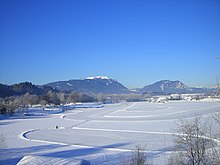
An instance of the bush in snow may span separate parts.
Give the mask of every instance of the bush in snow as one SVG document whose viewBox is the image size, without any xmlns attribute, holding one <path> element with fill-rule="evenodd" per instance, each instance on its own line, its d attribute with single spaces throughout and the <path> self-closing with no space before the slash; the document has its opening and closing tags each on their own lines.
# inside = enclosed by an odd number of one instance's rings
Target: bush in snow
<svg viewBox="0 0 220 165">
<path fill-rule="evenodd" d="M 151 164 L 147 161 L 147 157 L 145 152 L 145 148 L 143 146 L 137 145 L 136 144 L 135 149 L 132 154 L 130 158 L 131 159 L 125 159 L 127 158 L 122 159 L 121 164 L 124 165 L 149 165 Z"/>
</svg>

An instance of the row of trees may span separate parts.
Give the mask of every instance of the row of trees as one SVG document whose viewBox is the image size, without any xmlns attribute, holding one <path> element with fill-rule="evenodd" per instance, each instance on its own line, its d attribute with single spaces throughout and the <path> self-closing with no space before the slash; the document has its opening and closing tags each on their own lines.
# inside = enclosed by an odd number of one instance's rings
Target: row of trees
<svg viewBox="0 0 220 165">
<path fill-rule="evenodd" d="M 4 98 L 0 98 L 0 113 L 3 114 L 9 113 L 10 114 L 15 112 L 15 110 L 19 110 L 20 109 L 25 108 L 28 106 L 40 104 L 39 105 L 45 106 L 48 104 L 52 104 L 57 105 L 69 103 L 84 102 L 92 102 L 97 101 L 97 98 L 81 93 L 74 92 L 70 93 L 66 93 L 62 92 L 57 93 L 52 91 L 48 91 L 47 93 L 39 96 L 34 94 L 34 95 L 27 93 L 25 95 L 19 96 L 13 96 Z"/>
<path fill-rule="evenodd" d="M 84 102 L 109 102 L 114 103 L 119 102 L 122 100 L 129 101 L 127 102 L 134 101 L 143 101 L 146 97 L 145 95 L 137 94 L 129 94 L 127 95 L 123 94 L 113 95 L 109 95 L 99 94 L 95 96 L 90 96 L 86 94 L 74 92 L 70 93 L 60 92 L 55 92 L 50 90 L 45 94 L 39 95 L 27 93 L 25 95 L 19 96 L 13 96 L 4 98 L 0 98 L 0 113 L 3 114 L 7 113 L 12 114 L 16 109 L 20 110 L 18 109 L 26 108 L 27 106 L 36 105 L 38 104 L 44 106 L 48 104 L 52 104 L 57 105 L 69 103 Z"/>
</svg>

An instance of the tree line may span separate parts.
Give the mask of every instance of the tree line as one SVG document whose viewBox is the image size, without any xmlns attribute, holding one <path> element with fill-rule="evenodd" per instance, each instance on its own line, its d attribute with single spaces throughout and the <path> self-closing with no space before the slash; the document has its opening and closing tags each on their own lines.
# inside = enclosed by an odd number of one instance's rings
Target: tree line
<svg viewBox="0 0 220 165">
<path fill-rule="evenodd" d="M 39 95 L 37 94 L 32 94 L 28 92 L 26 94 L 6 97 L 0 97 L 0 113 L 3 114 L 11 114 L 15 112 L 17 110 L 27 108 L 28 106 L 37 105 L 45 106 L 49 104 L 58 105 L 71 103 L 82 102 L 93 102 L 112 103 L 116 103 L 122 101 L 132 102 L 135 101 L 144 101 L 146 98 L 146 96 L 142 94 L 102 94 L 100 93 L 96 95 L 89 95 L 84 93 L 74 92 L 69 93 L 65 91 L 59 91 L 49 90 L 49 91 Z"/>
<path fill-rule="evenodd" d="M 98 101 L 97 97 L 90 96 L 86 94 L 82 93 L 74 92 L 70 93 L 60 92 L 55 92 L 50 90 L 46 93 L 42 95 L 39 95 L 27 93 L 23 95 L 19 96 L 13 96 L 2 98 L 0 98 L 0 113 L 3 114 L 11 114 L 15 112 L 15 111 L 23 108 L 27 108 L 27 106 L 38 105 L 45 106 L 48 104 L 58 105 L 63 104 L 81 102 L 94 102 Z"/>
</svg>

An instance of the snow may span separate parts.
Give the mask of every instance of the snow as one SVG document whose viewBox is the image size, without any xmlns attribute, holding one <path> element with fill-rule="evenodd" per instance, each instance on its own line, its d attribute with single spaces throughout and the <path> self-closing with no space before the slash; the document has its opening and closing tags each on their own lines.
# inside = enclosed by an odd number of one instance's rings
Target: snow
<svg viewBox="0 0 220 165">
<path fill-rule="evenodd" d="M 72 86 L 72 84 L 68 83 L 67 84 L 68 86 Z"/>
<path fill-rule="evenodd" d="M 30 162 L 34 162 L 34 164 L 45 164 L 43 165 L 48 164 L 48 165 L 55 164 L 63 164 L 70 165 L 68 164 L 75 165 L 83 165 L 81 164 L 85 165 L 90 163 L 89 162 L 84 160 L 79 160 L 69 159 L 65 159 L 57 158 L 49 159 L 48 157 L 42 156 L 33 156 L 29 155 L 31 156 L 26 156 L 22 158 L 22 160 L 16 165 L 23 165 L 30 164 Z"/>
<path fill-rule="evenodd" d="M 24 116 L 46 116 L 50 114 L 55 114 L 63 112 L 63 109 L 55 107 L 44 107 L 46 108 L 38 107 L 31 107 L 29 108 L 28 108 L 22 111 Z M 21 112 L 15 115 L 20 115 L 21 117 L 22 113 Z"/>
<path fill-rule="evenodd" d="M 0 163 L 3 164 L 68 164 L 82 164 L 82 161 L 93 164 L 119 164 L 122 158 L 126 157 L 130 157 L 135 145 L 139 145 L 146 146 L 146 152 L 150 161 L 155 164 L 164 164 L 168 161 L 164 161 L 173 150 L 173 135 L 178 123 L 180 119 L 192 119 L 197 116 L 202 116 L 208 119 L 214 113 L 220 112 L 220 103 L 209 99 L 204 101 L 174 101 L 163 104 L 159 104 L 143 102 L 110 104 L 90 103 L 84 104 L 81 103 L 64 106 L 74 107 L 74 109 L 65 112 L 58 108 L 46 108 L 43 110 L 38 107 L 27 110 L 29 114 L 44 113 L 44 117 L 37 116 L 33 118 L 27 116 L 24 118 L 12 118 L 1 120 L 0 125 L 1 134 L 6 137 L 7 148 L 0 149 Z"/>
<path fill-rule="evenodd" d="M 101 108 L 104 106 L 100 103 L 99 102 L 95 103 L 70 103 L 62 106 L 66 108 L 64 109 L 68 108 L 66 109 L 71 108 Z"/>
<path fill-rule="evenodd" d="M 164 84 L 161 85 L 161 90 L 164 91 Z"/>
<path fill-rule="evenodd" d="M 99 79 L 105 79 L 109 80 L 109 77 L 105 76 L 96 76 L 94 77 L 89 77 L 85 78 L 88 80 Z"/>
</svg>

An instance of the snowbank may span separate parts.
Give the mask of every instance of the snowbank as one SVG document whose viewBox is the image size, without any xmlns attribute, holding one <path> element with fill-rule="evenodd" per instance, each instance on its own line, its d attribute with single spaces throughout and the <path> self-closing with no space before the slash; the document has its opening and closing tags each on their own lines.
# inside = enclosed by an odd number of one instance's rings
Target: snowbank
<svg viewBox="0 0 220 165">
<path fill-rule="evenodd" d="M 68 158 L 57 158 L 51 157 L 39 156 L 35 156 L 29 155 L 31 156 L 25 156 L 16 164 L 19 165 L 36 164 L 42 164 L 46 165 L 57 164 L 76 165 L 90 165 L 90 162 L 85 160 L 76 160 Z"/>
</svg>

